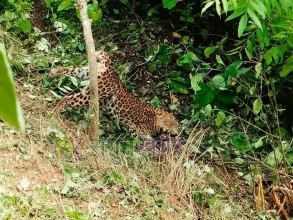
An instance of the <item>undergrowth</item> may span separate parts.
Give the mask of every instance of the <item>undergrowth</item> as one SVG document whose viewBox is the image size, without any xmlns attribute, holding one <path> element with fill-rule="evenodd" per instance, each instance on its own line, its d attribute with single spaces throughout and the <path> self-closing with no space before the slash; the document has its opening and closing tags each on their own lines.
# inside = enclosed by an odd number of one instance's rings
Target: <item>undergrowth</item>
<svg viewBox="0 0 293 220">
<path fill-rule="evenodd" d="M 272 193 L 275 186 L 291 187 L 292 183 L 292 97 L 292 52 L 292 20 L 291 16 L 292 6 L 285 0 L 266 1 L 260 11 L 255 9 L 254 1 L 209 1 L 203 2 L 169 0 L 157 5 L 150 1 L 131 3 L 131 1 L 100 1 L 90 1 L 90 15 L 92 19 L 96 48 L 106 50 L 113 60 L 115 69 L 127 89 L 151 105 L 171 110 L 180 121 L 182 143 L 179 148 L 172 143 L 166 143 L 172 147 L 162 152 L 154 150 L 142 151 L 137 140 L 129 139 L 129 131 L 116 121 L 111 119 L 102 106 L 101 125 L 102 131 L 100 143 L 90 143 L 86 134 L 89 115 L 85 110 L 74 109 L 55 119 L 51 114 L 55 105 L 62 96 L 81 91 L 87 83 L 71 77 L 52 79 L 48 76 L 50 69 L 59 66 L 83 66 L 87 65 L 85 47 L 81 34 L 81 29 L 72 0 L 60 1 L 55 0 L 29 1 L 13 0 L 0 6 L 0 41 L 5 44 L 15 76 L 19 97 L 26 116 L 26 135 L 21 136 L 0 121 L 0 219 L 216 219 L 280 219 L 274 205 Z M 207 11 L 214 3 L 216 10 Z M 228 22 L 222 21 L 226 15 Z M 234 2 L 241 6 L 237 9 Z M 217 14 L 223 17 L 216 19 Z M 225 3 L 230 3 L 227 9 Z M 288 203 L 285 208 L 290 209 Z"/>
</svg>

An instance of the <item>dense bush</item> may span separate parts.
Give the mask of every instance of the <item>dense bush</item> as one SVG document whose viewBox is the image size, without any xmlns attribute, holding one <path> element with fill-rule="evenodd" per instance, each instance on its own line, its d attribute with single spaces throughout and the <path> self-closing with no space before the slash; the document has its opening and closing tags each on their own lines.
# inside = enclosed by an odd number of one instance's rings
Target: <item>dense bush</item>
<svg viewBox="0 0 293 220">
<path fill-rule="evenodd" d="M 224 151 L 228 157 L 240 157 L 244 154 L 265 156 L 266 163 L 270 165 L 293 163 L 293 153 L 289 143 L 292 136 L 293 106 L 292 78 L 293 64 L 293 8 L 291 0 L 218 0 L 196 1 L 191 0 L 179 1 L 175 0 L 151 1 L 110 0 L 96 1 L 89 1 L 89 14 L 93 21 L 94 32 L 99 36 L 97 40 L 99 46 L 113 52 L 118 49 L 116 44 L 127 45 L 134 55 L 131 62 L 144 61 L 143 70 L 160 75 L 159 91 L 150 102 L 155 105 L 161 105 L 157 96 L 167 88 L 175 95 L 169 106 L 183 119 L 182 124 L 198 120 L 210 128 L 210 138 L 206 143 Z M 76 59 L 72 60 L 63 52 L 68 51 L 73 54 L 84 53 L 85 49 L 80 32 L 81 28 L 73 0 L 44 0 L 49 14 L 46 18 L 62 41 L 66 42 L 62 49 L 56 47 L 59 54 L 66 62 L 83 63 Z M 18 35 L 22 35 L 23 43 L 28 44 L 40 39 L 32 28 L 29 22 L 29 13 L 33 7 L 33 3 L 19 0 L 10 0 L 1 9 L 0 21 L 4 21 L 4 28 Z M 134 68 L 131 64 L 117 66 L 117 70 L 121 75 L 130 73 Z M 192 104 L 182 104 L 181 98 L 193 99 Z M 103 37 L 106 32 L 110 37 Z M 142 41 L 148 46 L 141 46 Z"/>
</svg>

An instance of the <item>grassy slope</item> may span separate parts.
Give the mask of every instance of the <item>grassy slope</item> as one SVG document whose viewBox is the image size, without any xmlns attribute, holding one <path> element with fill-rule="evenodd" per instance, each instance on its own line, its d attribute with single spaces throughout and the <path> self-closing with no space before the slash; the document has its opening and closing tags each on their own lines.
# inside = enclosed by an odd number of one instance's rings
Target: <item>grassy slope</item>
<svg viewBox="0 0 293 220">
<path fill-rule="evenodd" d="M 238 177 L 231 172 L 226 173 L 224 168 L 211 164 L 204 164 L 199 160 L 191 160 L 190 154 L 192 150 L 200 145 L 206 131 L 199 128 L 191 135 L 188 143 L 182 146 L 180 154 L 171 152 L 166 155 L 150 157 L 140 152 L 128 153 L 112 150 L 102 150 L 88 143 L 84 132 L 73 123 L 61 121 L 52 117 L 51 113 L 53 108 L 45 99 L 45 95 L 40 94 L 41 89 L 39 77 L 34 77 L 32 85 L 29 81 L 19 80 L 17 86 L 20 99 L 25 113 L 27 129 L 27 134 L 23 136 L 16 133 L 4 124 L 0 122 L 0 219 L 50 219 L 70 219 L 69 215 L 74 219 L 216 219 L 252 219 L 254 215 L 253 211 L 253 201 L 251 195 L 246 194 L 246 190 Z M 71 141 L 69 145 L 79 146 L 79 159 L 71 154 L 56 156 L 55 147 L 48 139 L 48 127 L 65 132 Z M 195 203 L 192 195 L 196 195 L 197 201 L 203 201 Z"/>
</svg>

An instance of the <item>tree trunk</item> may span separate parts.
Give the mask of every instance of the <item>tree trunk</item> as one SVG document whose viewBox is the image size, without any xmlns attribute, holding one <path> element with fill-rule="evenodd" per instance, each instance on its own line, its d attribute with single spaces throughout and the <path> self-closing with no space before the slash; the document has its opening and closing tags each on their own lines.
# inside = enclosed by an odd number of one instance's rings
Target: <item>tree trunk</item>
<svg viewBox="0 0 293 220">
<path fill-rule="evenodd" d="M 88 57 L 89 69 L 90 82 L 89 80 L 90 98 L 90 107 L 89 109 L 91 117 L 89 129 L 89 133 L 90 139 L 98 139 L 99 135 L 99 100 L 98 93 L 97 70 L 97 63 L 95 55 L 95 48 L 91 27 L 91 21 L 88 17 L 87 10 L 87 4 L 85 0 L 77 0 L 80 11 L 80 18 L 82 23 L 87 53 Z"/>
</svg>

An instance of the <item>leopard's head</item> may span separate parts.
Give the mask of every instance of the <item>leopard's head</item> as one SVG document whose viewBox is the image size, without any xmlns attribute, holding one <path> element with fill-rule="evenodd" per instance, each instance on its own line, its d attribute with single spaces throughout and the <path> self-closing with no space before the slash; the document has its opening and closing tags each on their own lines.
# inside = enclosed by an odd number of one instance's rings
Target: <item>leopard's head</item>
<svg viewBox="0 0 293 220">
<path fill-rule="evenodd" d="M 108 54 L 105 52 L 101 50 L 97 50 L 95 53 L 97 60 L 98 63 L 103 63 L 107 66 L 112 64 L 112 62 Z"/>
<path fill-rule="evenodd" d="M 156 126 L 158 130 L 161 129 L 165 132 L 165 131 L 173 135 L 178 135 L 178 121 L 173 114 L 170 113 L 166 111 L 160 109 L 156 109 Z"/>
</svg>

